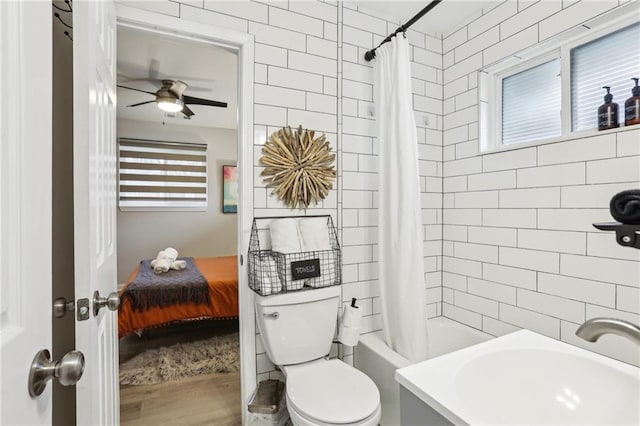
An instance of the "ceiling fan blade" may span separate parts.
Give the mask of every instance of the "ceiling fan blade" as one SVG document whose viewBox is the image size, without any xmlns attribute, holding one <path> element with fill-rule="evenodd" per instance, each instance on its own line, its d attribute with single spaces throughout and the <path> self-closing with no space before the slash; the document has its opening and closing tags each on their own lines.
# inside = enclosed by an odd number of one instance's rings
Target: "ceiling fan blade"
<svg viewBox="0 0 640 426">
<path fill-rule="evenodd" d="M 189 91 L 192 92 L 213 92 L 214 90 L 214 88 L 210 87 L 196 86 L 188 85 Z"/>
<path fill-rule="evenodd" d="M 149 94 L 151 95 L 156 96 L 156 93 L 134 88 L 120 85 L 117 85 L 117 87 L 127 89 L 136 91 Z"/>
<path fill-rule="evenodd" d="M 185 82 L 179 80 L 175 80 L 169 89 L 169 91 L 176 95 L 177 98 L 181 97 L 188 86 Z"/>
<path fill-rule="evenodd" d="M 118 73 L 117 79 L 119 83 L 124 84 L 144 83 L 148 83 L 155 87 L 162 87 L 162 80 L 157 79 L 143 78 L 135 78 L 129 77 Z"/>
<path fill-rule="evenodd" d="M 193 97 L 185 95 L 184 94 L 183 99 L 183 100 L 185 104 L 197 105 L 204 105 L 211 106 L 227 108 L 227 103 L 225 102 L 216 101 L 205 99 Z"/>
<path fill-rule="evenodd" d="M 159 60 L 155 59 L 151 59 L 149 66 L 148 78 L 153 79 L 158 79 L 159 77 L 159 70 L 160 64 Z"/>
<path fill-rule="evenodd" d="M 185 116 L 190 117 L 196 114 L 186 105 L 184 105 L 182 111 L 181 111 Z"/>
<path fill-rule="evenodd" d="M 150 103 L 154 103 L 155 101 L 156 100 L 153 100 L 149 101 L 141 102 L 134 104 L 126 106 L 128 107 L 134 107 Z"/>
</svg>

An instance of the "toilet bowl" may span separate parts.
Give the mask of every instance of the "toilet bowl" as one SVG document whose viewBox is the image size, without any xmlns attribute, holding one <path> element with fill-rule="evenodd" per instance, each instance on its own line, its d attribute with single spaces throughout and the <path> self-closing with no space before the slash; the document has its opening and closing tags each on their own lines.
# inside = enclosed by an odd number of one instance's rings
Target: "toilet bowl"
<svg viewBox="0 0 640 426">
<path fill-rule="evenodd" d="M 316 426 L 341 425 L 377 425 L 381 415 L 379 391 L 371 379 L 363 373 L 337 359 L 322 360 L 282 368 L 286 377 L 286 394 L 287 406 L 293 425 Z"/>
<path fill-rule="evenodd" d="M 291 420 L 295 426 L 316 426 L 347 425 L 360 426 L 377 425 L 381 415 L 380 396 L 376 385 L 368 376 L 338 359 L 327 359 L 334 338 L 340 301 L 340 286 L 322 288 L 267 296 L 256 296 L 255 305 L 258 327 L 265 351 L 270 360 L 282 370 L 286 379 L 286 401 Z"/>
</svg>

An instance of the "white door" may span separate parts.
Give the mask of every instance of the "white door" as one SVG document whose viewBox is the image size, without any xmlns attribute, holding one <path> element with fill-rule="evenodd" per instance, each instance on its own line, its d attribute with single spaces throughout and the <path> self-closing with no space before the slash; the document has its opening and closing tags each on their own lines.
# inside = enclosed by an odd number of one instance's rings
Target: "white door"
<svg viewBox="0 0 640 426">
<path fill-rule="evenodd" d="M 36 352 L 45 349 L 51 350 L 51 199 L 51 157 L 52 141 L 51 122 L 52 68 L 52 23 L 50 2 L 0 2 L 0 81 L 4 82 L 0 107 L 0 425 L 45 425 L 51 423 L 52 401 L 50 383 L 38 398 L 30 398 L 27 383 L 30 366 Z"/>
<path fill-rule="evenodd" d="M 76 349 L 84 353 L 86 362 L 84 376 L 78 383 L 76 392 L 78 425 L 118 425 L 119 419 L 117 313 L 103 307 L 94 315 L 93 293 L 98 290 L 102 298 L 117 290 L 116 257 L 116 108 L 115 101 L 116 67 L 116 24 L 114 7 L 111 1 L 73 1 L 74 109 L 74 209 L 75 292 L 76 303 L 81 303 L 81 299 L 88 298 L 91 302 L 89 319 L 76 322 Z"/>
</svg>

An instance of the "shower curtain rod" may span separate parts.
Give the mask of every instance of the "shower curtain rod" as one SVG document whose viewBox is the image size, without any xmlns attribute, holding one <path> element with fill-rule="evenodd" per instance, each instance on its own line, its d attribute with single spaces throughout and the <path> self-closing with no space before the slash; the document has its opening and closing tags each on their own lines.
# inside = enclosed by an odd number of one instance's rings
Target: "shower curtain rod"
<svg viewBox="0 0 640 426">
<path fill-rule="evenodd" d="M 419 12 L 405 24 L 396 29 L 393 33 L 388 36 L 376 47 L 366 52 L 364 58 L 368 62 L 376 57 L 375 50 L 385 43 L 389 42 L 395 36 L 399 33 L 404 33 L 408 28 L 422 17 L 443 0 L 432 0 L 428 5 Z"/>
</svg>

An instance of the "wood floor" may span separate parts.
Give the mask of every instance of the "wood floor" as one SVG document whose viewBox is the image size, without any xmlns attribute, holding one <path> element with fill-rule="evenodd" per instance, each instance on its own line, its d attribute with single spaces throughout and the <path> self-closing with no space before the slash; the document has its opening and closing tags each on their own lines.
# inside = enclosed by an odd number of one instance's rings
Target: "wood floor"
<svg viewBox="0 0 640 426">
<path fill-rule="evenodd" d="M 240 372 L 234 373 L 219 373 L 192 377 L 178 381 L 174 381 L 155 385 L 121 386 L 120 394 L 121 402 L 121 426 L 173 425 L 188 426 L 212 425 L 221 426 L 232 426 L 241 425 Z"/>
<path fill-rule="evenodd" d="M 154 385 L 125 385 L 120 387 L 120 410 L 122 426 L 172 425 L 187 426 L 213 425 L 220 426 L 230 426 L 241 425 L 240 372 L 203 375 Z M 238 320 L 202 322 L 191 324 L 176 324 L 147 332 L 141 337 L 131 335 L 120 339 L 120 363 L 147 349 L 169 346 L 175 343 L 203 339 L 215 335 L 226 334 L 238 330 Z"/>
</svg>

